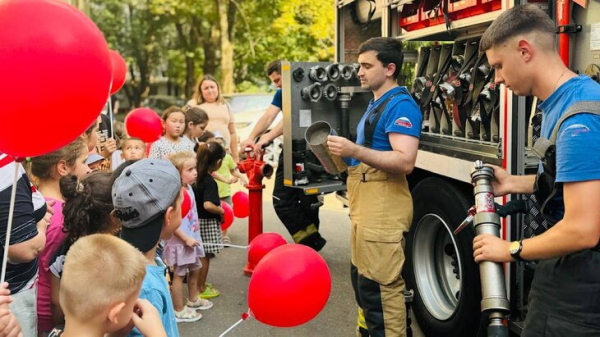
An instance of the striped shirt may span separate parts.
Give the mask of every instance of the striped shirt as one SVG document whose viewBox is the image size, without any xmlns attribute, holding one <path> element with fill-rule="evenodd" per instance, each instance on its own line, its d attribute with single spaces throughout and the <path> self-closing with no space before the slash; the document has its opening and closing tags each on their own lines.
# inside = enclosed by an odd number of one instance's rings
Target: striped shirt
<svg viewBox="0 0 600 337">
<path fill-rule="evenodd" d="M 0 153 L 0 254 L 4 255 L 5 244 L 8 222 L 9 209 L 15 165 L 18 165 L 18 176 L 14 212 L 11 235 L 10 236 L 10 245 L 18 244 L 29 240 L 33 238 L 38 234 L 32 198 L 32 187 L 21 164 L 14 162 L 10 157 Z M 16 264 L 8 263 L 6 273 L 6 280 L 9 284 L 9 288 L 12 294 L 15 294 L 22 290 L 37 275 L 38 265 L 37 257 L 29 262 Z"/>
</svg>

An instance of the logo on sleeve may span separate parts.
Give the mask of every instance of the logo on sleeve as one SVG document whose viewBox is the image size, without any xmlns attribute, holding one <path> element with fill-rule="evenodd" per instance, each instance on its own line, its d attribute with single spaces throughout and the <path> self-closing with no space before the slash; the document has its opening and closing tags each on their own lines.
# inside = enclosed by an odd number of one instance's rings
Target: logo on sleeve
<svg viewBox="0 0 600 337">
<path fill-rule="evenodd" d="M 570 135 L 570 137 L 576 137 L 580 134 L 590 132 L 590 128 L 583 124 L 574 124 L 570 126 L 569 126 L 563 131 L 562 131 L 561 135 Z"/>
<path fill-rule="evenodd" d="M 407 128 L 412 128 L 412 124 L 410 120 L 406 117 L 399 117 L 394 123 L 395 125 Z"/>
</svg>

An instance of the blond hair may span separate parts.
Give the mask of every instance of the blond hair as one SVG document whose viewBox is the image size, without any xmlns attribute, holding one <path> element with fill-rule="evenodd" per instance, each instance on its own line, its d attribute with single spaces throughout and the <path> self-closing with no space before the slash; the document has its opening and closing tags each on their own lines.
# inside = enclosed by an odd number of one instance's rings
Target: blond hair
<svg viewBox="0 0 600 337">
<path fill-rule="evenodd" d="M 183 165 L 190 159 L 196 161 L 196 155 L 191 151 L 182 151 L 173 154 L 169 156 L 169 159 L 177 169 L 179 171 L 180 175 L 183 169 Z"/>
<path fill-rule="evenodd" d="M 93 234 L 79 239 L 73 244 L 66 255 L 60 289 L 60 304 L 66 316 L 74 317 L 79 321 L 92 319 L 115 304 L 126 301 L 133 295 L 138 293 L 141 288 L 146 272 L 147 261 L 143 254 L 125 241 L 108 234 Z"/>
</svg>

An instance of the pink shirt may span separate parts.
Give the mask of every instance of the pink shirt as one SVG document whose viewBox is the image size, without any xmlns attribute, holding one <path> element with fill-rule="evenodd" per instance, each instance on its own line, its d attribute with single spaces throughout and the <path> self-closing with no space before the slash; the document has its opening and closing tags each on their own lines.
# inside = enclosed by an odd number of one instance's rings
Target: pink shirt
<svg viewBox="0 0 600 337">
<path fill-rule="evenodd" d="M 56 251 L 63 242 L 67 235 L 63 231 L 63 210 L 64 202 L 51 198 L 44 198 L 48 201 L 56 201 L 53 207 L 54 213 L 51 219 L 51 222 L 47 229 L 46 236 L 46 242 L 45 247 L 39 256 L 38 264 L 39 266 L 39 277 L 37 303 L 38 329 L 46 332 L 51 331 L 54 326 L 51 311 L 51 274 L 49 267 L 55 255 Z"/>
</svg>

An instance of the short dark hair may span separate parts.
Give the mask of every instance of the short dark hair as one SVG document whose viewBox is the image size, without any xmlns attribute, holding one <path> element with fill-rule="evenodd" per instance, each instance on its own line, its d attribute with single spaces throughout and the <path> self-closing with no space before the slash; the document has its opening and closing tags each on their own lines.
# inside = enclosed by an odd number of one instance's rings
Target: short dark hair
<svg viewBox="0 0 600 337">
<path fill-rule="evenodd" d="M 273 72 L 277 72 L 279 74 L 281 74 L 281 62 L 280 58 L 269 63 L 266 68 L 267 74 L 269 77 Z"/>
<path fill-rule="evenodd" d="M 548 14 L 535 5 L 518 5 L 506 11 L 496 18 L 490 26 L 484 33 L 480 41 L 479 48 L 480 52 L 485 52 L 493 47 L 503 43 L 516 36 L 529 33 L 536 32 L 545 35 L 550 43 L 545 43 L 542 47 L 555 48 L 555 42 L 556 28 L 554 23 Z"/>
<path fill-rule="evenodd" d="M 396 64 L 396 69 L 393 75 L 396 80 L 400 73 L 403 61 L 402 44 L 400 41 L 394 38 L 384 37 L 378 37 L 376 38 L 372 38 L 366 41 L 359 46 L 359 55 L 369 51 L 375 51 L 377 54 L 377 59 L 386 67 L 391 63 Z"/>
</svg>

